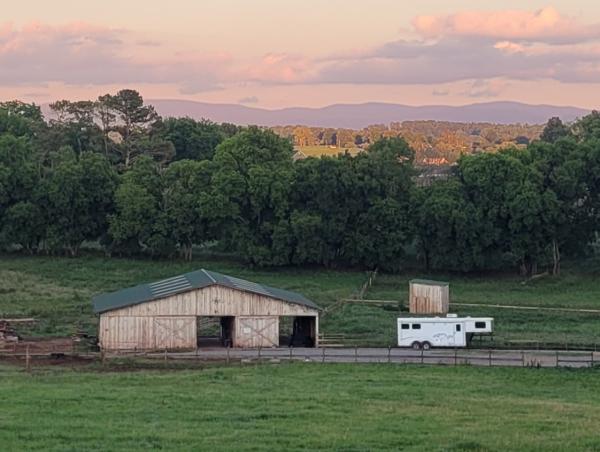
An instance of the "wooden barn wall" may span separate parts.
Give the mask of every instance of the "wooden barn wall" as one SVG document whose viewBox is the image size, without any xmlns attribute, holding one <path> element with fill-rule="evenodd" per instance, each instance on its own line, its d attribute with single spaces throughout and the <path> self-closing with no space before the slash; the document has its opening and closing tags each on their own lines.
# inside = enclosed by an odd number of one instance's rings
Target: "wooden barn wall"
<svg viewBox="0 0 600 452">
<path fill-rule="evenodd" d="M 196 348 L 196 317 L 158 317 L 148 316 L 144 317 L 138 316 L 110 316 L 102 315 L 100 319 L 100 347 L 105 350 L 127 350 L 176 349 Z"/>
<path fill-rule="evenodd" d="M 302 306 L 260 295 L 219 286 L 212 286 L 129 307 L 111 311 L 101 314 L 99 332 L 100 346 L 106 350 L 161 349 L 196 348 L 196 316 L 232 316 L 256 320 L 246 320 L 250 329 L 261 332 L 254 340 L 237 330 L 239 323 L 234 328 L 234 345 L 241 347 L 269 347 L 274 342 L 278 344 L 279 336 L 279 316 L 318 316 L 318 311 Z M 265 318 L 275 318 L 277 322 L 266 322 Z M 235 338 L 239 334 L 239 343 Z"/>
<path fill-rule="evenodd" d="M 113 316 L 314 316 L 318 315 L 318 311 L 299 305 L 289 303 L 273 298 L 219 286 L 211 286 L 206 288 L 196 290 L 137 305 L 108 312 L 102 315 Z"/>
<path fill-rule="evenodd" d="M 444 314 L 448 313 L 449 307 L 449 286 L 445 285 L 429 285 L 425 284 L 411 283 L 410 286 L 410 301 L 409 303 L 410 313 L 415 314 Z"/>
<path fill-rule="evenodd" d="M 251 348 L 266 347 L 275 347 L 279 346 L 279 318 L 275 316 L 250 317 L 244 316 L 235 318 L 234 336 L 233 341 L 235 347 Z"/>
</svg>

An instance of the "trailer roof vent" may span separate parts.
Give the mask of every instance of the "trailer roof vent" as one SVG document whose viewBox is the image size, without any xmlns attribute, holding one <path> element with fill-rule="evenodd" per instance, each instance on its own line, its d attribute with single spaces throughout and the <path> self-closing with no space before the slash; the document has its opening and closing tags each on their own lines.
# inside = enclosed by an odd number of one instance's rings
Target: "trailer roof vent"
<svg viewBox="0 0 600 452">
<path fill-rule="evenodd" d="M 447 314 L 447 317 L 450 318 L 456 318 L 459 316 L 456 314 Z"/>
</svg>

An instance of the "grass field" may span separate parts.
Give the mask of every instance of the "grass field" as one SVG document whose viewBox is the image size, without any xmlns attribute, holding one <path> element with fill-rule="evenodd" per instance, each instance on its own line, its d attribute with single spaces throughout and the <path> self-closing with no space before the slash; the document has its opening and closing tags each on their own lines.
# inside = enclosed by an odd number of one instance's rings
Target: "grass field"
<svg viewBox="0 0 600 452">
<path fill-rule="evenodd" d="M 44 370 L 28 375 L 13 368 L 0 367 L 0 442 L 2 450 L 78 451 L 83 450 L 334 450 L 355 451 L 378 450 L 452 451 L 559 450 L 600 450 L 600 375 L 597 370 L 577 371 L 546 369 L 493 369 L 462 367 L 420 367 L 385 365 L 339 365 L 296 364 L 253 366 L 238 368 L 211 368 L 200 371 L 163 371 L 96 373 L 88 371 Z"/>
<path fill-rule="evenodd" d="M 152 281 L 200 268 L 206 268 L 258 282 L 301 292 L 324 307 L 357 293 L 367 276 L 362 271 L 337 271 L 321 269 L 302 269 L 250 270 L 238 262 L 219 259 L 199 259 L 192 262 L 111 259 L 90 256 L 75 259 L 7 255 L 0 258 L 0 316 L 31 316 L 41 320 L 32 333 L 36 335 L 66 335 L 81 327 L 95 335 L 97 321 L 91 310 L 91 297 L 98 292 L 115 290 L 139 283 Z M 560 278 L 544 278 L 523 284 L 520 278 L 510 275 L 476 276 L 469 277 L 453 275 L 425 275 L 413 272 L 397 275 L 380 274 L 366 298 L 407 301 L 408 280 L 414 277 L 430 277 L 451 281 L 451 298 L 454 302 L 600 309 L 600 273 L 594 265 L 583 269 L 567 269 Z M 498 340 L 600 344 L 600 315 L 568 313 L 517 311 L 488 308 L 460 308 L 453 311 L 467 315 L 490 315 L 496 317 L 496 336 Z M 393 345 L 396 332 L 397 309 L 356 305 L 349 305 L 323 316 L 320 328 L 326 333 L 342 333 L 363 338 L 367 345 Z"/>
<path fill-rule="evenodd" d="M 361 148 L 343 148 L 326 146 L 317 146 L 298 146 L 294 149 L 300 152 L 307 157 L 335 156 L 348 152 L 352 155 L 356 155 L 357 153 L 361 152 Z"/>
</svg>

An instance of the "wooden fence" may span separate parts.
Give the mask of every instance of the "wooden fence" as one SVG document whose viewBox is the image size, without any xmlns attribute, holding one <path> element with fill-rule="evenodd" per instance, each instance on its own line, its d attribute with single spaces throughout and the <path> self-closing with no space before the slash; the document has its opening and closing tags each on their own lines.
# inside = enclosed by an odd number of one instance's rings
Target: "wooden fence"
<svg viewBox="0 0 600 452">
<path fill-rule="evenodd" d="M 520 367 L 553 368 L 559 367 L 590 368 L 600 365 L 600 352 L 533 351 L 517 350 L 479 350 L 457 349 L 415 350 L 400 348 L 355 348 L 319 348 L 315 349 L 299 348 L 228 349 L 191 352 L 190 353 L 165 351 L 152 353 L 116 354 L 105 355 L 105 359 L 127 356 L 135 356 L 166 361 L 197 361 L 212 362 L 219 361 L 245 363 L 273 363 L 291 361 L 297 361 L 319 363 L 351 363 L 362 364 L 373 363 L 435 365 L 465 365 L 495 367 Z"/>
<path fill-rule="evenodd" d="M 271 363 L 293 361 L 320 363 L 353 363 L 360 364 L 375 363 L 431 365 L 465 365 L 495 367 L 527 367 L 546 368 L 557 367 L 590 368 L 600 365 L 600 352 L 550 351 L 510 350 L 435 349 L 431 350 L 415 350 L 403 348 L 367 348 L 361 347 L 333 348 L 270 348 L 248 349 L 219 348 L 186 352 L 178 352 L 165 350 L 153 352 L 89 353 L 82 354 L 76 353 L 60 357 L 54 356 L 55 359 L 86 359 L 105 362 L 120 358 L 131 358 L 183 363 L 187 362 L 199 364 L 213 362 L 236 363 Z M 53 357 L 51 354 L 32 354 L 27 351 L 23 353 L 0 353 L 0 359 L 8 358 L 21 363 L 28 369 L 40 359 L 44 361 Z"/>
</svg>

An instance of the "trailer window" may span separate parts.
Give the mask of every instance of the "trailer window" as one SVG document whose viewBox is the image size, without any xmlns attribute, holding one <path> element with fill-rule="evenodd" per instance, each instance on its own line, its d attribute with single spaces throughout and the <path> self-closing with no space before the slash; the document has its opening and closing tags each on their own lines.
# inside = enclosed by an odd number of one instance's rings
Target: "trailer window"
<svg viewBox="0 0 600 452">
<path fill-rule="evenodd" d="M 481 322 L 475 322 L 475 328 L 480 329 L 485 329 L 486 327 L 486 322 Z"/>
<path fill-rule="evenodd" d="M 412 324 L 412 329 L 421 329 L 421 324 Z"/>
<path fill-rule="evenodd" d="M 402 325 L 401 323 L 401 329 L 404 330 L 408 330 L 409 328 L 409 324 L 407 324 L 403 323 Z"/>
<path fill-rule="evenodd" d="M 459 324 L 458 323 L 455 327 L 457 332 L 460 332 L 461 330 L 461 325 Z"/>
</svg>

